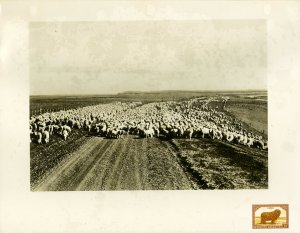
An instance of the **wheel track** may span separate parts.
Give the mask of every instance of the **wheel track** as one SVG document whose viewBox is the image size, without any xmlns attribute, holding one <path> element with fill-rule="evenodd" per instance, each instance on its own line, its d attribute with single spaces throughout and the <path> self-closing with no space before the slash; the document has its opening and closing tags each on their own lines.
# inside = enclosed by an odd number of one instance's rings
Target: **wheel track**
<svg viewBox="0 0 300 233">
<path fill-rule="evenodd" d="M 104 143 L 102 139 L 101 143 L 95 146 L 90 155 L 87 156 L 87 161 L 82 162 L 80 168 L 80 172 L 72 177 L 71 180 L 68 184 L 69 189 L 74 190 L 78 189 L 77 188 L 85 178 L 91 171 L 94 166 L 102 159 L 102 157 L 108 149 L 110 146 L 110 144 L 106 141 L 104 139 Z M 103 153 L 99 155 L 99 151 L 103 151 Z"/>
<path fill-rule="evenodd" d="M 128 155 L 126 155 L 119 177 L 117 184 L 117 189 L 122 190 L 142 190 L 142 186 L 140 177 L 141 171 L 137 165 L 137 161 L 138 157 L 140 157 L 139 153 L 140 151 L 137 146 L 138 145 L 142 145 L 142 141 L 146 140 L 144 139 L 131 139 L 130 141 L 132 146 L 128 148 L 130 150 L 123 152 Z"/>
<path fill-rule="evenodd" d="M 141 171 L 141 166 L 139 166 L 140 159 L 140 155 L 138 154 L 139 152 L 137 145 L 137 143 L 135 143 L 134 146 L 134 153 L 132 153 L 133 159 L 134 171 L 134 175 L 136 183 L 136 186 L 137 190 L 141 190 L 142 188 L 141 178 L 140 176 L 142 172 Z"/>
<path fill-rule="evenodd" d="M 103 171 L 105 172 L 108 168 L 107 164 L 108 165 L 113 159 L 113 155 L 115 147 L 117 148 L 121 146 L 117 143 L 117 140 L 111 139 L 105 139 L 105 145 L 104 150 L 98 150 L 98 160 L 91 166 L 89 171 L 86 175 L 80 182 L 76 189 L 77 190 L 98 190 L 98 188 L 97 187 L 102 185 L 103 181 L 102 177 Z M 101 170 L 101 165 L 107 165 L 103 167 L 105 168 Z"/>
<path fill-rule="evenodd" d="M 107 175 L 107 180 L 105 180 L 105 189 L 108 190 L 119 190 L 119 185 L 120 177 L 122 173 L 122 171 L 124 164 L 125 159 L 126 161 L 126 156 L 128 156 L 128 153 L 125 153 L 131 148 L 128 145 L 130 141 L 128 137 L 126 137 L 122 139 L 121 138 L 122 146 L 120 151 L 117 151 L 118 153 L 117 157 L 111 169 L 111 172 L 108 177 Z"/>
<path fill-rule="evenodd" d="M 141 163 L 142 170 L 141 175 L 141 179 L 142 189 L 145 190 L 150 190 L 152 189 L 151 185 L 148 181 L 149 169 L 149 162 L 147 152 L 147 139 L 141 139 L 142 141 L 140 151 L 141 151 L 141 155 L 140 160 L 142 164 Z"/>
<path fill-rule="evenodd" d="M 100 188 L 102 190 L 110 190 L 109 187 L 110 183 L 109 182 L 111 167 L 112 165 L 113 167 L 114 163 L 119 156 L 120 158 L 119 150 L 121 150 L 122 151 L 125 146 L 123 143 L 118 143 L 118 145 L 114 148 L 113 149 L 111 154 L 110 152 L 110 158 L 105 165 L 103 172 L 101 172 L 100 177 L 102 179 L 99 179 L 99 177 L 96 178 L 100 180 L 98 181 L 102 180 Z M 116 141 L 118 141 L 117 138 Z"/>
<path fill-rule="evenodd" d="M 101 155 L 101 159 L 97 161 L 94 165 L 92 169 L 90 170 L 89 174 L 82 183 L 84 185 L 81 185 L 79 190 L 107 190 L 106 187 L 106 180 L 105 180 L 109 175 L 110 168 L 114 161 L 116 157 L 115 156 L 115 152 L 119 150 L 122 146 L 124 144 L 119 143 L 119 140 L 115 139 L 104 139 L 108 141 L 106 142 L 111 142 L 111 143 L 107 150 Z"/>
<path fill-rule="evenodd" d="M 97 151 L 101 149 L 106 144 L 94 144 L 89 147 L 89 148 L 85 153 L 79 154 L 77 161 L 75 161 L 61 173 L 61 177 L 59 178 L 57 183 L 56 185 L 56 189 L 61 190 L 75 190 L 78 183 L 78 181 L 82 180 L 83 178 L 88 172 L 94 161 L 98 159 L 96 153 L 95 155 L 95 151 Z"/>
</svg>

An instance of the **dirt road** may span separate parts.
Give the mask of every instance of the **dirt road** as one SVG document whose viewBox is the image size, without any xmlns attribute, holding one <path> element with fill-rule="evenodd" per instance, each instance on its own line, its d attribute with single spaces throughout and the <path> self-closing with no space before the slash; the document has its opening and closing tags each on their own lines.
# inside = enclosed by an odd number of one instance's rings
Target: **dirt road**
<svg viewBox="0 0 300 233">
<path fill-rule="evenodd" d="M 65 160 L 60 163 L 49 175 L 32 188 L 34 191 L 87 190 L 164 190 L 189 189 L 193 189 L 193 182 L 188 177 L 182 168 L 179 161 L 171 147 L 165 145 L 168 143 L 155 138 L 142 139 L 131 136 L 127 136 L 121 139 L 106 139 L 98 137 L 91 137 Z"/>
</svg>

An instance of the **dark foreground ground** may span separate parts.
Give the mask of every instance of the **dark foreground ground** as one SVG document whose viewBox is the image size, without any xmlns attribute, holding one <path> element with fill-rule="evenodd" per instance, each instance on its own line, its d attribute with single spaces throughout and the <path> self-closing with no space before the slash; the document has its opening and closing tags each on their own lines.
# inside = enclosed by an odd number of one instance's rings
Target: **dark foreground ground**
<svg viewBox="0 0 300 233">
<path fill-rule="evenodd" d="M 86 135 L 79 131 L 75 131 L 68 141 L 63 141 L 59 138 L 54 138 L 53 144 L 31 145 L 31 187 L 33 191 L 86 190 L 167 190 L 190 189 L 224 189 L 267 188 L 268 179 L 267 160 L 267 152 L 240 146 L 226 144 L 208 139 L 179 139 L 167 140 L 156 138 L 139 138 L 130 135 L 119 139 L 108 139 Z"/>
</svg>

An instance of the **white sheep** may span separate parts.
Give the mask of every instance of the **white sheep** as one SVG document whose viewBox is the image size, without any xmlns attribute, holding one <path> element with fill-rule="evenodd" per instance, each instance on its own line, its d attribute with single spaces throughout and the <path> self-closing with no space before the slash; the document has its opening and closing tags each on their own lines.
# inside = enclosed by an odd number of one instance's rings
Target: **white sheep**
<svg viewBox="0 0 300 233">
<path fill-rule="evenodd" d="M 68 132 L 65 128 L 62 133 L 64 140 L 66 141 L 67 138 L 69 133 Z"/>
<path fill-rule="evenodd" d="M 37 143 L 40 144 L 42 143 L 42 133 L 40 132 L 36 132 L 37 137 L 38 139 L 37 138 Z"/>
<path fill-rule="evenodd" d="M 49 143 L 50 139 L 50 133 L 46 130 L 42 132 L 44 133 L 43 134 L 45 143 Z"/>
</svg>

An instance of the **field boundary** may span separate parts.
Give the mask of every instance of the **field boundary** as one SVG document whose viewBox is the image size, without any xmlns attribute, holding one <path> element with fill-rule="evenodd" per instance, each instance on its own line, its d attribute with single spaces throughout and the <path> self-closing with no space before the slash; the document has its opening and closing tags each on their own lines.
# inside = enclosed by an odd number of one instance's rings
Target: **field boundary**
<svg viewBox="0 0 300 233">
<path fill-rule="evenodd" d="M 170 139 L 166 144 L 170 151 L 176 158 L 180 166 L 184 172 L 186 174 L 192 185 L 192 186 L 195 190 L 200 189 L 212 189 L 203 178 L 192 166 L 187 159 L 181 152 L 180 148 L 176 142 L 175 143 L 174 139 Z"/>
</svg>

